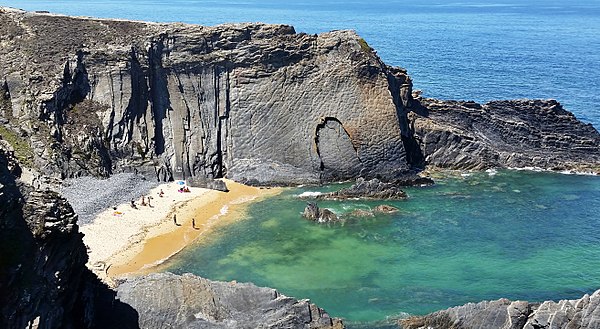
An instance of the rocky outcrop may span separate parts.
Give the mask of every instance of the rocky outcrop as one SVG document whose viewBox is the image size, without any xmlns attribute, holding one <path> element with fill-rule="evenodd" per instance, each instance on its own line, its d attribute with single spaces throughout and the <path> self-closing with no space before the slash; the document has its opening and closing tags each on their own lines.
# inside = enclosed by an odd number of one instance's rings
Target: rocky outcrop
<svg viewBox="0 0 600 329">
<path fill-rule="evenodd" d="M 330 210 L 325 208 L 321 208 L 314 202 L 307 202 L 307 206 L 305 208 L 302 216 L 308 220 L 315 221 L 321 223 L 325 223 L 336 222 L 341 221 L 336 214 Z"/>
<path fill-rule="evenodd" d="M 529 303 L 525 301 L 512 301 L 505 299 L 468 304 L 440 311 L 421 317 L 413 317 L 400 321 L 400 327 L 406 329 L 423 329 L 427 328 L 438 329 L 460 329 L 483 328 L 514 329 L 537 329 L 542 328 L 567 329 L 600 328 L 600 289 L 591 295 L 586 295 L 579 299 L 573 300 L 562 300 L 558 302 L 548 301 L 541 303 Z"/>
<path fill-rule="evenodd" d="M 227 177 L 237 181 L 258 184 L 318 183 L 378 174 L 385 177 L 402 174 L 409 166 L 401 134 L 402 126 L 398 119 L 410 102 L 411 80 L 402 69 L 387 67 L 354 31 L 337 31 L 318 35 L 296 34 L 292 27 L 283 25 L 237 24 L 209 27 L 180 24 L 162 24 L 69 17 L 1 8 L 0 13 L 0 85 L 4 85 L 6 101 L 0 116 L 25 138 L 31 140 L 35 165 L 47 174 L 64 176 L 101 175 L 130 170 L 151 173 L 161 180 L 199 176 L 210 178 Z"/>
<path fill-rule="evenodd" d="M 340 189 L 340 190 L 315 196 L 318 199 L 340 200 L 349 199 L 404 199 L 408 197 L 406 193 L 402 190 L 396 184 L 383 182 L 378 179 L 366 180 L 362 177 L 357 179 L 355 184 L 347 188 Z"/>
<path fill-rule="evenodd" d="M 590 124 L 585 124 L 577 120 L 573 114 L 563 109 L 559 103 L 553 100 L 529 100 L 495 101 L 483 105 L 473 102 L 442 101 L 431 99 L 420 99 L 421 108 L 409 115 L 416 140 L 427 164 L 438 167 L 456 169 L 482 169 L 494 167 L 510 167 L 514 168 L 535 167 L 560 171 L 567 170 L 600 172 L 600 133 Z"/>
<path fill-rule="evenodd" d="M 323 310 L 306 300 L 298 300 L 282 295 L 274 289 L 257 287 L 252 284 L 229 282 L 215 282 L 189 274 L 185 274 L 181 276 L 168 273 L 164 273 L 129 279 L 119 285 L 117 295 L 120 300 L 134 307 L 139 313 L 139 323 L 142 328 L 308 328 L 312 329 L 321 328 L 343 328 L 342 322 L 338 319 L 332 318 Z"/>
</svg>

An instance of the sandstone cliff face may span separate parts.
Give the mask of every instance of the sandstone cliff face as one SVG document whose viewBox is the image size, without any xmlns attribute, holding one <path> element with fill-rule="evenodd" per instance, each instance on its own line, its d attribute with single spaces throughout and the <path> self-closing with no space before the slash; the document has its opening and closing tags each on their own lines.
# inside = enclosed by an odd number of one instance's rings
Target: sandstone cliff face
<svg viewBox="0 0 600 329">
<path fill-rule="evenodd" d="M 483 328 L 514 329 L 537 329 L 541 328 L 566 329 L 600 328 L 600 289 L 591 295 L 586 295 L 579 299 L 573 300 L 562 300 L 558 302 L 548 301 L 541 303 L 529 303 L 525 301 L 510 301 L 506 299 L 481 302 L 476 304 L 472 303 L 440 311 L 421 317 L 415 317 L 400 321 L 400 327 L 407 329 L 423 329 L 427 328 L 438 329 L 460 329 Z"/>
<path fill-rule="evenodd" d="M 443 168 L 460 169 L 483 169 L 493 167 L 510 167 L 515 168 L 534 167 L 557 170 L 570 170 L 600 172 L 600 135 L 591 124 L 584 124 L 577 120 L 573 114 L 563 109 L 559 103 L 553 100 L 529 100 L 495 101 L 482 105 L 472 102 L 441 101 L 432 99 L 420 99 L 421 108 L 409 115 L 416 140 L 427 164 Z"/>
<path fill-rule="evenodd" d="M 410 102 L 411 81 L 403 70 L 387 67 L 354 32 L 339 31 L 318 35 L 296 34 L 292 27 L 279 25 L 245 24 L 210 27 L 75 18 L 23 12 L 2 8 L 0 12 L 0 55 L 0 80 L 5 96 L 1 116 L 33 142 L 36 164 L 49 174 L 59 172 L 64 176 L 93 174 L 102 175 L 133 168 L 154 173 L 161 180 L 193 176 L 217 177 L 226 176 L 234 180 L 261 183 L 297 183 L 327 181 L 378 174 L 391 176 L 408 169 L 398 116 Z"/>
</svg>

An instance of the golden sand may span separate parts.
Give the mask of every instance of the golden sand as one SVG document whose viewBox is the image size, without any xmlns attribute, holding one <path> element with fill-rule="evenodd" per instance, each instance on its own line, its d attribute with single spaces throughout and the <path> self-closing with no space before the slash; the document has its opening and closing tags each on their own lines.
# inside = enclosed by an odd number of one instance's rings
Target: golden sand
<svg viewBox="0 0 600 329">
<path fill-rule="evenodd" d="M 81 230 L 87 235 L 84 239 L 89 248 L 90 258 L 89 265 L 101 278 L 143 274 L 154 271 L 157 266 L 215 228 L 233 222 L 241 217 L 247 205 L 258 198 L 278 194 L 282 189 L 263 189 L 252 187 L 226 180 L 229 192 L 192 188 L 190 193 L 177 193 L 178 186 L 172 183 L 162 185 L 152 191 L 152 208 L 142 206 L 134 210 L 128 205 L 120 205 L 116 211 L 111 209 L 99 215 L 94 223 L 84 226 Z M 157 197 L 161 188 L 165 193 L 163 197 Z M 191 227 L 193 219 L 196 227 Z M 172 220 L 175 214 L 177 223 Z M 120 213 L 117 218 L 114 213 Z"/>
</svg>

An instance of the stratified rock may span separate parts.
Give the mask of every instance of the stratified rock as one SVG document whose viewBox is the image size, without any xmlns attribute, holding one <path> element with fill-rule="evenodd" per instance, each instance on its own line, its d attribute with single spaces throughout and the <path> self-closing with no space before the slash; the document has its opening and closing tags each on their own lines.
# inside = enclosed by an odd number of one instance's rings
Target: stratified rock
<svg viewBox="0 0 600 329">
<path fill-rule="evenodd" d="M 411 80 L 403 69 L 386 66 L 355 32 L 337 31 L 316 35 L 296 33 L 291 25 L 233 24 L 207 27 L 177 23 L 163 24 L 115 20 L 69 17 L 44 13 L 31 13 L 0 7 L 0 27 L 3 42 L 0 48 L 0 86 L 9 108 L 0 110 L 0 118 L 10 117 L 11 127 L 25 129 L 35 151 L 35 164 L 48 174 L 68 177 L 89 174 L 105 176 L 115 172 L 132 171 L 155 175 L 160 181 L 195 176 L 211 178 L 225 177 L 255 185 L 317 183 L 355 178 L 361 175 L 391 177 L 410 168 L 400 132 L 408 133 L 399 120 L 411 102 Z"/>
<path fill-rule="evenodd" d="M 335 213 L 328 209 L 324 208 L 319 208 L 315 202 L 308 202 L 303 213 L 303 217 L 310 220 L 315 221 L 322 223 L 334 222 L 339 221 L 338 217 Z"/>
<path fill-rule="evenodd" d="M 229 191 L 227 187 L 225 182 L 221 180 L 210 179 L 203 177 L 191 177 L 186 179 L 186 184 L 191 187 L 205 188 L 225 192 Z"/>
<path fill-rule="evenodd" d="M 229 282 L 215 282 L 189 274 L 185 274 L 181 276 L 168 273 L 164 273 L 128 279 L 118 286 L 118 298 L 135 308 L 139 315 L 140 328 L 304 328 L 308 329 L 327 328 L 336 329 L 344 327 L 340 319 L 330 318 L 328 314 L 307 300 L 298 300 L 282 295 L 274 289 L 258 287 L 252 284 Z"/>
<path fill-rule="evenodd" d="M 454 169 L 482 169 L 494 167 L 510 167 L 514 168 L 535 167 L 556 170 L 568 170 L 600 172 L 600 133 L 590 124 L 585 124 L 577 120 L 573 114 L 565 110 L 556 100 L 529 100 L 495 101 L 482 105 L 472 102 L 442 101 L 431 99 L 421 99 L 422 109 L 408 116 L 414 127 L 415 137 L 428 165 Z"/>
<path fill-rule="evenodd" d="M 380 213 L 385 214 L 394 213 L 399 211 L 399 209 L 393 206 L 383 204 L 385 205 L 382 205 L 376 206 L 373 210 L 374 213 Z"/>
<path fill-rule="evenodd" d="M 473 303 L 451 308 L 420 317 L 413 317 L 399 321 L 400 327 L 406 329 L 435 329 L 458 328 L 464 329 L 487 328 L 512 329 L 537 329 L 541 328 L 568 329 L 600 328 L 600 289 L 591 295 L 586 295 L 579 299 L 573 300 L 561 300 L 560 302 L 546 301 L 540 304 L 523 301 L 516 301 L 512 302 L 506 299 Z"/>
<path fill-rule="evenodd" d="M 333 200 L 354 199 L 406 199 L 408 195 L 395 184 L 382 182 L 378 179 L 375 178 L 368 181 L 361 177 L 356 180 L 356 183 L 349 187 L 333 192 L 322 194 L 315 197 L 318 199 L 329 199 Z"/>
</svg>

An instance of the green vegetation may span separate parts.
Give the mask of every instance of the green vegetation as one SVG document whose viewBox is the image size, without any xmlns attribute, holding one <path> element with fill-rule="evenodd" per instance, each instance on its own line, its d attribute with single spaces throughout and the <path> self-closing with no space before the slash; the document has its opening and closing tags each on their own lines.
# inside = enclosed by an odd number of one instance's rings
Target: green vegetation
<svg viewBox="0 0 600 329">
<path fill-rule="evenodd" d="M 21 164 L 26 167 L 33 167 L 33 158 L 34 154 L 32 149 L 28 142 L 23 138 L 19 136 L 13 131 L 6 127 L 2 125 L 0 128 L 0 136 L 10 144 L 13 148 L 15 152 L 15 155 Z"/>
<path fill-rule="evenodd" d="M 361 48 L 364 52 L 369 53 L 373 51 L 373 50 L 363 38 L 360 38 L 358 41 L 359 44 Z"/>
</svg>

